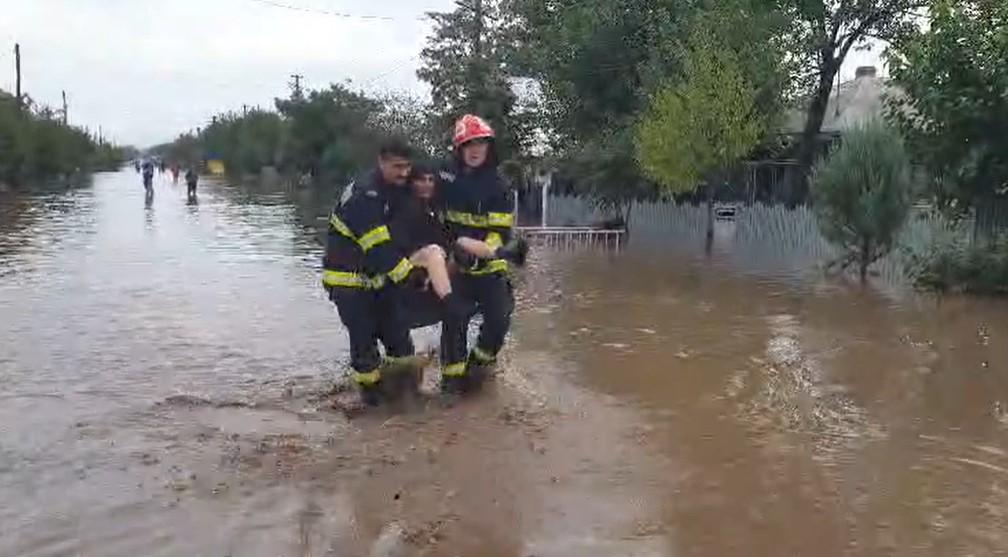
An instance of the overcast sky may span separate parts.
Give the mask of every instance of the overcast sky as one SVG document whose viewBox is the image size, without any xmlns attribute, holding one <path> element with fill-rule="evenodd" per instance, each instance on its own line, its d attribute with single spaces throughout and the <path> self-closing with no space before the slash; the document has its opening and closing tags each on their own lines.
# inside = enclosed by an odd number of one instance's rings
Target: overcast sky
<svg viewBox="0 0 1008 557">
<path fill-rule="evenodd" d="M 204 124 L 215 113 L 248 105 L 272 106 L 273 97 L 287 95 L 291 73 L 304 74 L 306 87 L 315 88 L 349 79 L 367 91 L 408 89 L 427 94 L 415 76 L 420 50 L 431 25 L 422 16 L 427 11 L 446 11 L 455 5 L 449 0 L 0 0 L 0 88 L 14 91 L 14 42 L 21 43 L 23 89 L 36 101 L 58 107 L 61 89 L 67 90 L 70 122 L 95 129 L 99 124 L 107 138 L 142 147 L 172 139 L 179 133 Z M 844 75 L 852 74 L 855 65 L 875 57 L 861 52 L 845 68 Z M 381 16 L 392 19 L 345 17 L 322 13 L 327 11 L 359 16 Z M 281 7 L 277 4 L 309 10 L 303 11 Z"/>
<path fill-rule="evenodd" d="M 22 89 L 37 101 L 58 106 L 62 89 L 67 90 L 70 122 L 94 128 L 100 124 L 106 136 L 120 142 L 145 146 L 167 140 L 208 120 L 214 114 L 227 109 L 240 109 L 242 104 L 271 106 L 275 96 L 287 96 L 290 73 L 304 74 L 306 87 L 321 87 L 348 79 L 367 90 L 406 89 L 425 91 L 414 76 L 421 47 L 431 25 L 421 18 L 426 11 L 451 9 L 453 0 L 276 0 L 276 4 L 365 16 L 388 16 L 395 20 L 345 17 L 286 9 L 262 0 L 0 0 L 0 88 L 14 91 L 14 42 L 22 44 Z"/>
</svg>

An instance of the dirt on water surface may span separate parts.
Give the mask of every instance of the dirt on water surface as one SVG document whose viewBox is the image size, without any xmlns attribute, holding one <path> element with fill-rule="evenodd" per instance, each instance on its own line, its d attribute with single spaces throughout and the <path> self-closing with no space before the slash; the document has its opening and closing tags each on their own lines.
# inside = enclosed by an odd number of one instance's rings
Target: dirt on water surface
<svg viewBox="0 0 1008 557">
<path fill-rule="evenodd" d="M 495 378 L 481 393 L 448 408 L 432 396 L 348 419 L 330 406 L 347 359 L 344 331 L 318 286 L 316 220 L 327 204 L 302 192 L 240 189 L 210 182 L 196 204 L 158 177 L 154 202 L 145 204 L 138 176 L 131 172 L 103 174 L 82 189 L 0 198 L 1 383 L 0 402 L 0 555 L 447 556 L 997 555 L 1008 547 L 1008 306 L 992 300 L 927 299 L 885 286 L 863 289 L 809 274 L 740 267 L 733 242 L 758 250 L 749 240 L 721 233 L 712 259 L 632 245 L 623 252 L 533 250 L 531 266 L 516 277 L 518 300 L 514 330 Z M 436 329 L 414 334 L 421 348 L 437 345 Z M 436 391 L 436 369 L 430 369 L 423 389 Z"/>
</svg>

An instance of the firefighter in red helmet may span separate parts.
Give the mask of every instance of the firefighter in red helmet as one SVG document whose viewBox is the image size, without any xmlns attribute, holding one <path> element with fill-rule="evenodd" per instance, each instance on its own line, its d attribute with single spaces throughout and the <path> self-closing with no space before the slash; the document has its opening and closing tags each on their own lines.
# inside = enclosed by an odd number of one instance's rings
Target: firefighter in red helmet
<svg viewBox="0 0 1008 557">
<path fill-rule="evenodd" d="M 442 327 L 441 357 L 442 363 L 442 391 L 448 393 L 463 393 L 478 388 L 484 377 L 495 364 L 510 327 L 514 303 L 513 290 L 509 277 L 509 262 L 523 263 L 527 248 L 522 242 L 513 242 L 513 192 L 498 173 L 498 162 L 494 143 L 495 132 L 487 122 L 475 115 L 465 115 L 456 122 L 453 137 L 454 155 L 439 173 L 440 203 L 449 237 L 454 241 L 457 261 L 462 262 L 459 275 L 454 281 L 454 288 L 463 297 L 474 302 L 476 313 L 482 314 L 483 322 L 475 345 L 469 350 L 466 333 L 471 315 L 446 314 Z M 467 238 L 478 242 L 466 242 Z"/>
</svg>

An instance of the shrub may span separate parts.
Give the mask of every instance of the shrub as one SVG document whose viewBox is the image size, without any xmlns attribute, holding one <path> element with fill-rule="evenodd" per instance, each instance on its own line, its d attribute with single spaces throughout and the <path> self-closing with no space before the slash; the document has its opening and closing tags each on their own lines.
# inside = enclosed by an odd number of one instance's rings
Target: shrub
<svg viewBox="0 0 1008 557">
<path fill-rule="evenodd" d="M 928 252 L 912 255 L 911 260 L 910 272 L 916 286 L 921 289 L 942 292 L 960 292 L 980 294 L 1008 294 L 1008 237 L 1001 236 L 983 244 L 971 244 L 965 235 L 961 235 L 954 239 L 945 239 L 934 244 Z"/>
<path fill-rule="evenodd" d="M 879 122 L 872 122 L 847 132 L 838 148 L 816 166 L 813 178 L 814 208 L 821 231 L 827 240 L 840 247 L 845 252 L 830 266 L 839 264 L 843 270 L 856 263 L 862 280 L 866 279 L 869 266 L 892 250 L 897 234 L 905 222 L 912 202 L 911 169 L 909 158 L 899 135 Z"/>
</svg>

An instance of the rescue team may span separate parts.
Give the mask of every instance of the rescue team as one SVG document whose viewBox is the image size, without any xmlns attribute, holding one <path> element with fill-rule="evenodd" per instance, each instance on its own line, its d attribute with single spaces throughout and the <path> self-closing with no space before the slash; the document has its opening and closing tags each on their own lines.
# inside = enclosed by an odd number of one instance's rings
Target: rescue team
<svg viewBox="0 0 1008 557">
<path fill-rule="evenodd" d="M 376 168 L 349 185 L 330 216 L 323 283 L 348 333 L 353 377 L 365 405 L 378 405 L 388 390 L 382 388 L 394 372 L 409 369 L 415 352 L 409 332 L 413 327 L 441 322 L 442 393 L 458 396 L 478 389 L 487 373 L 492 370 L 510 327 L 514 298 L 508 274 L 510 263 L 523 265 L 528 246 L 513 237 L 512 193 L 498 172 L 493 129 L 480 117 L 466 114 L 454 126 L 452 158 L 438 168 L 414 163 L 411 146 L 394 139 L 381 145 Z M 484 318 L 474 347 L 467 347 L 469 321 L 477 312 Z M 384 348 L 384 358 L 379 351 L 379 341 Z"/>
</svg>

